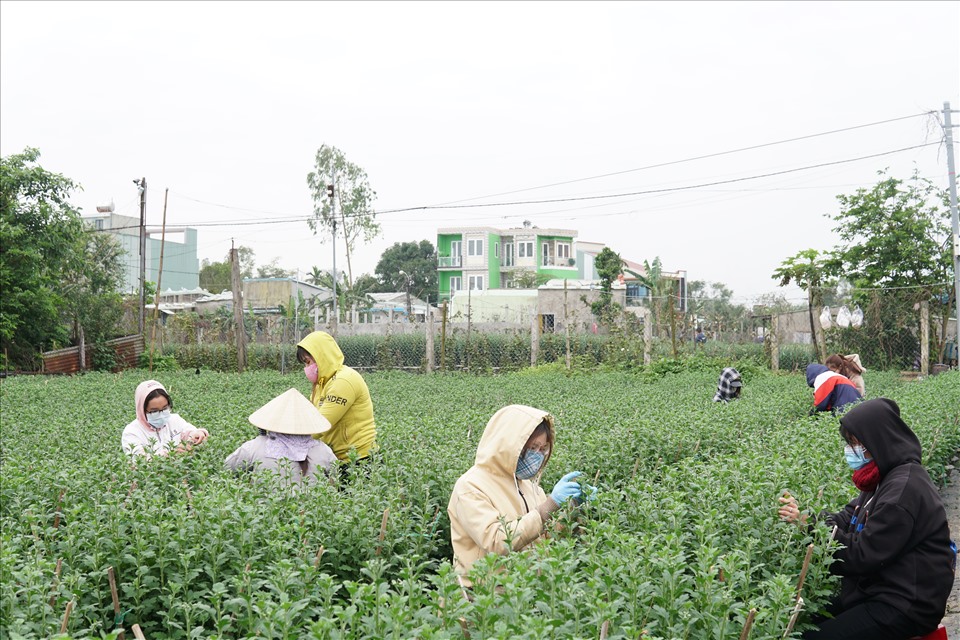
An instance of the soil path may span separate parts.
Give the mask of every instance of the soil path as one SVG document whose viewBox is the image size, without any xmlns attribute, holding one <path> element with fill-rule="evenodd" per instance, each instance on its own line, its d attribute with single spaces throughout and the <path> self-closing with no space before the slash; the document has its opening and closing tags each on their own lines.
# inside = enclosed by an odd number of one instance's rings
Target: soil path
<svg viewBox="0 0 960 640">
<path fill-rule="evenodd" d="M 950 481 L 944 488 L 941 493 L 946 510 L 951 536 L 955 541 L 960 540 L 960 469 L 956 469 L 951 472 Z M 942 623 L 946 628 L 949 638 L 960 640 L 960 571 L 958 571 L 953 590 L 948 600 L 946 615 Z M 954 464 L 958 464 L 954 458 Z"/>
</svg>

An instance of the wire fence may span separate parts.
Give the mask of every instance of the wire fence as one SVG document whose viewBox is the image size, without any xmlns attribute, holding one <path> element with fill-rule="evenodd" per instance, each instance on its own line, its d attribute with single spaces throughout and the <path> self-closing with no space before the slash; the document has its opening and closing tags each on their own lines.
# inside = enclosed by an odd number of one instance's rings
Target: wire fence
<svg viewBox="0 0 960 640">
<path fill-rule="evenodd" d="M 313 324 L 313 319 L 244 314 L 248 367 L 292 371 L 298 369 L 295 344 L 315 328 L 335 334 L 348 365 L 363 371 L 507 371 L 554 363 L 570 369 L 590 369 L 601 365 L 627 369 L 640 367 L 659 360 L 700 357 L 733 362 L 749 359 L 775 370 L 798 370 L 833 353 L 858 354 L 866 369 L 929 372 L 957 365 L 956 320 L 945 321 L 946 309 L 899 298 L 876 296 L 862 310 L 857 307 L 748 314 L 728 324 L 704 324 L 683 311 L 652 313 L 649 309 L 628 311 L 606 326 L 545 314 L 515 312 L 509 320 L 472 322 L 472 313 L 451 317 L 443 306 L 421 322 Z M 237 370 L 236 325 L 230 313 L 204 317 L 189 313 L 173 316 L 158 330 L 154 353 L 179 367 Z"/>
</svg>

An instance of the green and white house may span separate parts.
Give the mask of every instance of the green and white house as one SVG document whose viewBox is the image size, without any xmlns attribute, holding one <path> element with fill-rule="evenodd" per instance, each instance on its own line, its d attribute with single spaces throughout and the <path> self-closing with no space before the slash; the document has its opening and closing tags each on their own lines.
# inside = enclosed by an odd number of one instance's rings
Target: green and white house
<svg viewBox="0 0 960 640">
<path fill-rule="evenodd" d="M 578 231 L 568 229 L 542 228 L 526 225 L 520 228 L 500 229 L 489 227 L 455 227 L 439 228 L 437 238 L 439 300 L 448 300 L 460 291 L 514 288 L 519 273 L 542 274 L 552 279 L 577 279 L 578 271 L 574 243 Z"/>
</svg>

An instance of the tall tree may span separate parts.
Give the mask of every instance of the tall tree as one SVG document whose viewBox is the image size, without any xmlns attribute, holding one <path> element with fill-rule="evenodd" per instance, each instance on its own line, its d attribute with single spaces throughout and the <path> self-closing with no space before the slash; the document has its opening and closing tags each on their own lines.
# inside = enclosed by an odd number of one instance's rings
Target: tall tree
<svg viewBox="0 0 960 640">
<path fill-rule="evenodd" d="M 341 150 L 329 145 L 322 145 L 316 154 L 314 171 L 307 174 L 307 181 L 314 204 L 314 217 L 308 221 L 311 229 L 316 233 L 323 230 L 322 241 L 326 242 L 331 233 L 343 235 L 346 249 L 347 271 L 347 283 L 352 284 L 352 254 L 358 239 L 367 243 L 380 233 L 381 227 L 376 220 L 376 213 L 372 207 L 377 193 L 371 188 L 365 171 L 347 159 Z M 333 185 L 336 210 L 332 209 L 327 185 Z"/>
<path fill-rule="evenodd" d="M 284 269 L 279 266 L 279 258 L 275 257 L 272 261 L 257 268 L 257 278 L 287 278 L 293 275 L 292 271 Z"/>
<path fill-rule="evenodd" d="M 827 356 L 825 340 L 819 318 L 819 312 L 814 312 L 823 306 L 824 291 L 834 284 L 830 274 L 832 261 L 831 257 L 815 249 L 807 249 L 799 252 L 783 261 L 772 277 L 779 282 L 780 286 L 787 286 L 792 282 L 808 293 L 808 309 L 813 337 L 819 361 L 823 362 Z"/>
<path fill-rule="evenodd" d="M 65 302 L 61 285 L 63 273 L 71 269 L 84 233 L 79 211 L 67 201 L 71 191 L 77 187 L 73 181 L 59 174 L 48 171 L 37 164 L 41 152 L 33 148 L 26 148 L 23 152 L 0 159 L 0 294 L 0 345 L 15 363 L 35 364 L 36 352 L 66 341 L 68 332 L 60 318 Z"/>
<path fill-rule="evenodd" d="M 601 287 L 598 300 L 591 304 L 591 310 L 601 323 L 608 324 L 612 323 L 615 315 L 620 306 L 613 302 L 612 293 L 612 283 L 622 273 L 624 262 L 620 255 L 608 247 L 604 247 L 597 255 L 594 262 L 595 268 L 600 277 Z"/>
<path fill-rule="evenodd" d="M 124 250 L 115 238 L 107 234 L 89 231 L 82 240 L 71 269 L 63 274 L 62 286 L 66 299 L 65 311 L 66 317 L 73 326 L 74 338 L 83 349 L 86 343 L 99 344 L 116 335 L 123 312 L 123 299 L 119 292 L 124 280 Z"/>
<path fill-rule="evenodd" d="M 206 259 L 202 261 L 199 277 L 199 286 L 212 293 L 232 290 L 230 257 L 228 253 L 224 260 L 219 262 L 212 262 Z M 248 278 L 252 277 L 255 261 L 255 255 L 253 249 L 245 246 L 238 246 L 237 251 L 240 264 L 241 278 Z"/>
<path fill-rule="evenodd" d="M 880 171 L 880 181 L 869 189 L 859 189 L 851 195 L 839 195 L 840 210 L 830 217 L 838 226 L 834 229 L 841 241 L 834 251 L 831 267 L 851 282 L 855 289 L 853 297 L 863 304 L 866 295 L 856 289 L 897 289 L 871 293 L 873 297 L 883 299 L 886 319 L 895 314 L 901 316 L 899 324 L 915 324 L 908 319 L 915 316 L 913 303 L 930 300 L 932 313 L 944 319 L 949 317 L 956 304 L 953 283 L 953 268 L 950 217 L 946 191 L 935 186 L 930 180 L 920 177 L 915 171 L 909 180 L 895 179 Z M 942 359 L 946 338 L 947 322 L 941 320 L 937 348 Z"/>
<path fill-rule="evenodd" d="M 378 290 L 383 292 L 406 291 L 408 286 L 411 294 L 424 300 L 436 302 L 438 298 L 438 281 L 436 252 L 432 243 L 428 239 L 418 242 L 399 242 L 384 251 L 375 269 L 375 273 L 378 281 Z"/>
</svg>

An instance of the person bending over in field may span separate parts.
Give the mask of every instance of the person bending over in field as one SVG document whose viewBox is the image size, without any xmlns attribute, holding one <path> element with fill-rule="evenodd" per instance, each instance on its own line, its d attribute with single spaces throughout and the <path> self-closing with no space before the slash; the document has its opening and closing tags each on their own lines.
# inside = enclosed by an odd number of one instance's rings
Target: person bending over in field
<svg viewBox="0 0 960 640">
<path fill-rule="evenodd" d="M 813 363 L 806 366 L 806 376 L 808 385 L 814 389 L 814 405 L 810 412 L 811 415 L 817 412 L 831 411 L 837 413 L 849 405 L 860 401 L 862 396 L 853 383 L 846 377 L 829 369 L 823 365 Z"/>
<path fill-rule="evenodd" d="M 229 470 L 241 472 L 268 470 L 281 477 L 284 481 L 294 485 L 314 482 L 320 468 L 325 474 L 333 465 L 337 459 L 328 445 L 311 437 L 330 429 L 330 423 L 318 413 L 312 404 L 295 388 L 288 391 L 275 398 L 249 416 L 249 422 L 258 428 L 259 435 L 243 444 L 226 459 L 225 465 Z"/>
<path fill-rule="evenodd" d="M 858 354 L 852 354 L 845 356 L 834 354 L 827 358 L 824 364 L 832 371 L 840 374 L 849 379 L 854 385 L 862 397 L 865 397 L 865 389 L 864 380 L 862 374 L 865 370 L 861 363 L 860 358 Z"/>
<path fill-rule="evenodd" d="M 122 448 L 125 453 L 133 456 L 168 455 L 171 451 L 182 452 L 206 441 L 209 435 L 206 429 L 195 427 L 177 414 L 172 413 L 172 402 L 169 394 L 162 384 L 154 380 L 148 380 L 139 384 L 135 392 L 136 419 L 125 427 L 122 434 Z"/>
<path fill-rule="evenodd" d="M 298 360 L 305 365 L 304 373 L 312 385 L 310 400 L 320 413 L 331 425 L 330 429 L 316 436 L 328 445 L 340 461 L 364 460 L 377 449 L 373 405 L 369 390 L 362 376 L 352 368 L 343 364 L 344 355 L 332 336 L 323 331 L 313 331 L 298 344 L 297 353 Z"/>
<path fill-rule="evenodd" d="M 714 402 L 721 402 L 726 403 L 732 400 L 739 399 L 742 391 L 742 381 L 741 376 L 735 368 L 729 367 L 722 370 L 718 383 L 717 391 L 713 399 Z"/>
<path fill-rule="evenodd" d="M 861 493 L 839 513 L 822 513 L 815 519 L 833 528 L 833 537 L 841 543 L 830 571 L 842 577 L 839 598 L 827 609 L 834 617 L 816 621 L 820 627 L 803 635 L 806 640 L 905 640 L 935 631 L 943 615 L 954 580 L 955 558 L 943 502 L 921 462 L 921 442 L 900 416 L 899 406 L 891 399 L 879 398 L 860 403 L 840 419 L 840 433 L 845 442 L 844 455 L 853 472 L 853 482 Z M 796 499 L 788 495 L 780 498 L 779 517 L 787 522 L 807 523 L 809 517 L 801 515 Z"/>
<path fill-rule="evenodd" d="M 581 485 L 575 481 L 580 472 L 567 473 L 558 481 L 548 496 L 539 485 L 539 479 L 551 455 L 554 444 L 554 418 L 545 411 L 524 405 L 509 405 L 496 412 L 489 421 L 479 442 L 474 465 L 455 482 L 448 505 L 455 569 L 463 586 L 471 586 L 467 574 L 475 561 L 487 554 L 495 553 L 504 555 L 512 551 L 522 550 L 542 537 L 553 513 L 570 499 L 579 499 L 584 495 Z M 592 496 L 595 489 L 584 484 Z"/>
</svg>

